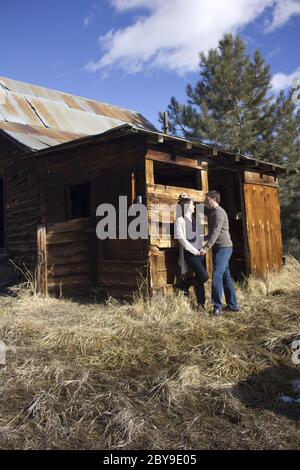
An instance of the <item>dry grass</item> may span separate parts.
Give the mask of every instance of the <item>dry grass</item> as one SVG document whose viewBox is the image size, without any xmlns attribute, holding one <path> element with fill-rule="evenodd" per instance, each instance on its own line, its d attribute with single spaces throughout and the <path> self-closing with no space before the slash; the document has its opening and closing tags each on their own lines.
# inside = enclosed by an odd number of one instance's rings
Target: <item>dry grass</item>
<svg viewBox="0 0 300 470">
<path fill-rule="evenodd" d="M 289 344 L 300 335 L 300 264 L 291 257 L 281 274 L 270 276 L 265 282 L 253 279 L 237 290 L 242 309 L 240 314 L 228 314 L 216 319 L 199 315 L 184 297 L 178 296 L 152 303 L 138 299 L 132 304 L 120 304 L 112 298 L 106 305 L 82 304 L 65 300 L 43 299 L 34 294 L 34 289 L 19 289 L 15 297 L 0 297 L 0 339 L 9 346 L 6 366 L 0 369 L 0 448 L 37 449 L 165 449 L 283 449 L 300 447 L 300 405 L 280 403 L 280 394 L 292 396 L 290 381 L 300 379 L 300 366 L 292 366 Z"/>
</svg>

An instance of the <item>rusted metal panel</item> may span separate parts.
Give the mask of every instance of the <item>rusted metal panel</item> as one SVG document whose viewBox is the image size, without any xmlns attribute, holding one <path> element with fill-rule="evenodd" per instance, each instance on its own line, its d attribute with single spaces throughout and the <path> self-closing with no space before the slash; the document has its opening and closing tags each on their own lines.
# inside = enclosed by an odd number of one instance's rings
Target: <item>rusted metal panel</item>
<svg viewBox="0 0 300 470">
<path fill-rule="evenodd" d="M 72 141 L 79 138 L 83 136 L 82 134 L 78 134 L 69 132 L 65 132 L 53 129 L 47 129 L 39 128 L 33 130 L 34 134 L 35 135 L 39 138 L 46 136 L 47 136 L 57 141 L 57 144 L 61 143 L 66 142 Z"/>
<path fill-rule="evenodd" d="M 34 127 L 16 123 L 0 122 L 0 129 L 4 130 L 8 134 L 15 138 L 19 137 L 18 138 L 21 143 L 30 147 L 31 148 L 36 150 L 47 147 L 57 145 L 77 139 L 83 136 L 81 135 L 68 132 L 63 132 L 41 127 Z M 45 144 L 44 146 L 39 145 L 41 142 Z M 18 134 L 18 136 L 14 135 L 12 134 Z M 29 143 L 32 145 L 28 145 Z"/>
<path fill-rule="evenodd" d="M 113 118 L 120 121 L 135 124 L 150 129 L 155 130 L 154 126 L 142 116 L 134 111 L 104 103 L 80 97 L 34 85 L 1 77 L 0 79 L 0 83 L 8 91 L 24 96 L 24 95 L 52 101 L 60 104 L 64 107 L 66 105 L 70 108 L 101 115 Z"/>
<path fill-rule="evenodd" d="M 30 136 L 30 135 L 12 131 L 6 131 L 11 137 L 30 148 L 38 150 L 41 149 L 48 147 L 48 145 L 46 145 L 41 142 L 32 136 Z"/>
<path fill-rule="evenodd" d="M 70 96 L 72 95 L 63 94 L 61 95 L 64 101 L 70 108 L 77 109 L 82 111 L 84 110 L 76 100 L 75 97 Z"/>
<path fill-rule="evenodd" d="M 62 123 L 60 123 L 59 116 L 56 115 L 56 113 L 61 112 L 62 105 L 56 105 L 56 103 L 49 100 L 42 100 L 38 98 L 32 97 L 27 98 L 31 105 L 42 121 L 45 127 L 49 127 L 55 129 L 67 130 L 66 124 L 64 124 L 64 128 L 62 129 Z M 66 109 L 67 109 L 67 105 L 64 105 Z"/>
<path fill-rule="evenodd" d="M 39 126 L 42 126 L 43 124 L 38 117 L 26 99 L 20 95 L 14 95 L 8 94 L 5 103 L 1 106 L 0 104 L 0 112 L 6 122 L 11 122 L 23 124 L 27 124 Z"/>
<path fill-rule="evenodd" d="M 0 121 L 5 121 L 5 118 L 1 111 L 1 105 L 0 107 Z"/>
<path fill-rule="evenodd" d="M 47 147 L 51 147 L 60 144 L 58 143 L 62 143 L 62 141 L 57 141 L 59 140 L 50 137 L 44 134 L 39 135 L 35 134 L 35 140 L 40 142 L 45 145 L 43 147 L 43 148 Z"/>
<path fill-rule="evenodd" d="M 31 87 L 31 85 L 27 83 L 3 77 L 0 77 L 0 84 L 7 90 L 9 90 L 13 92 L 17 92 L 23 94 L 33 94 Z"/>
<path fill-rule="evenodd" d="M 0 122 L 0 128 L 6 132 L 14 138 L 20 139 L 19 142 L 31 148 L 36 150 L 46 148 L 50 146 L 58 145 L 62 143 L 72 141 L 83 136 L 79 134 L 58 131 L 54 129 L 40 127 L 36 127 L 15 123 Z M 42 142 L 45 145 L 41 145 Z"/>
<path fill-rule="evenodd" d="M 21 137 L 20 142 L 25 144 L 36 150 L 42 149 L 41 143 L 45 143 L 44 147 L 53 146 L 88 135 L 98 134 L 127 123 L 137 125 L 151 129 L 155 129 L 147 120 L 135 112 L 106 104 L 33 85 L 0 77 L 1 96 L 0 105 L 0 128 L 14 133 L 14 137 Z M 8 129 L 4 124 L 6 123 L 24 125 L 24 129 Z M 49 129 L 61 133 L 56 137 L 48 133 Z M 46 137 L 42 138 L 43 133 Z"/>
<path fill-rule="evenodd" d="M 1 110 L 1 113 L 4 118 L 5 121 L 10 122 L 15 122 L 25 124 L 27 124 L 29 120 L 22 114 L 11 98 L 10 95 L 8 95 L 4 104 L 0 106 Z"/>
<path fill-rule="evenodd" d="M 42 99 L 45 99 L 57 102 L 62 104 L 63 105 L 65 104 L 64 100 L 59 91 L 54 90 L 34 85 L 30 85 L 30 90 L 32 91 L 32 95 L 33 95 Z"/>
<path fill-rule="evenodd" d="M 50 99 L 63 102 L 63 98 L 61 97 L 61 93 L 55 90 L 50 89 L 11 79 L 4 77 L 0 77 L 0 84 L 6 89 L 11 92 L 21 94 L 19 95 L 33 96 Z"/>
<path fill-rule="evenodd" d="M 103 103 L 100 103 L 89 100 L 88 103 L 89 106 L 93 113 L 94 112 L 96 114 L 102 115 L 104 116 L 113 117 L 113 113 L 110 112 L 109 106 Z"/>
<path fill-rule="evenodd" d="M 121 125 L 123 121 L 120 121 L 100 115 L 96 115 L 89 112 L 83 112 L 76 109 L 70 109 L 67 105 L 61 106 L 60 104 L 50 101 L 45 102 L 37 98 L 30 98 L 30 102 L 42 120 L 48 127 L 61 130 L 67 130 L 74 133 L 84 135 L 90 135 L 100 133 L 117 126 Z"/>
<path fill-rule="evenodd" d="M 244 188 L 246 217 L 247 233 L 248 237 L 250 273 L 264 278 L 268 272 L 281 270 L 282 264 L 282 246 L 279 199 L 278 188 L 249 183 L 245 183 Z"/>
<path fill-rule="evenodd" d="M 0 105 L 5 105 L 7 97 L 7 93 L 5 89 L 5 88 L 2 87 L 0 83 Z"/>
</svg>

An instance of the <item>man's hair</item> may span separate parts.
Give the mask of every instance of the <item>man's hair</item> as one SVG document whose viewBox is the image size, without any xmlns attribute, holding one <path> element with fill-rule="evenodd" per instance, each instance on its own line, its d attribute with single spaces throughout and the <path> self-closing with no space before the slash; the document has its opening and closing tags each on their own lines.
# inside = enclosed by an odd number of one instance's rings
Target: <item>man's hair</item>
<svg viewBox="0 0 300 470">
<path fill-rule="evenodd" d="M 219 192 L 215 190 L 212 190 L 206 193 L 207 198 L 208 197 L 215 200 L 219 205 L 221 199 L 220 194 Z"/>
</svg>

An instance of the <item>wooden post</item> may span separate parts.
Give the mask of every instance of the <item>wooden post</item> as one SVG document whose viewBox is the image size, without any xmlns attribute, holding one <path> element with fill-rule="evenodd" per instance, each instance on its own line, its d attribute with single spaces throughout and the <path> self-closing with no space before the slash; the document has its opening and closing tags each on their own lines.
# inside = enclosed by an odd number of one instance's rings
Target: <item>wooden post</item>
<svg viewBox="0 0 300 470">
<path fill-rule="evenodd" d="M 88 233 L 87 241 L 88 245 L 88 259 L 89 277 L 90 285 L 94 288 L 97 284 L 97 265 L 98 261 L 97 244 L 96 226 L 97 222 L 96 217 L 92 216 L 89 220 L 87 231 Z"/>
<path fill-rule="evenodd" d="M 208 176 L 208 171 L 201 170 L 202 188 L 202 192 L 203 190 L 204 194 L 209 191 Z M 210 249 L 209 251 L 206 255 L 206 268 L 209 275 L 212 276 L 212 269 L 213 271 L 212 262 L 212 253 Z M 205 224 L 205 235 L 209 234 L 208 233 L 208 226 L 209 225 Z"/>
<path fill-rule="evenodd" d="M 208 192 L 209 190 L 208 179 L 208 175 L 207 166 L 206 168 L 204 164 L 202 165 L 201 174 L 201 188 L 204 193 Z"/>
<path fill-rule="evenodd" d="M 151 297 L 153 297 L 153 283 L 154 285 L 153 277 L 155 278 L 156 271 L 155 270 L 156 266 L 155 262 L 155 258 L 152 253 L 150 242 L 151 234 L 150 232 L 151 228 L 150 223 L 151 225 L 151 220 L 148 215 L 148 238 L 146 246 L 144 248 L 146 252 L 147 256 L 147 271 L 148 275 L 147 282 L 147 288 L 151 293 Z M 148 208 L 148 200 L 149 194 L 148 189 L 148 185 L 154 185 L 154 161 L 147 159 L 145 161 L 145 171 L 146 193 L 146 203 Z"/>
<path fill-rule="evenodd" d="M 167 134 L 169 133 L 169 129 L 168 114 L 167 112 L 164 112 L 164 133 Z"/>
<path fill-rule="evenodd" d="M 136 185 L 135 174 L 133 171 L 131 174 L 131 204 L 134 204 L 136 199 Z"/>
<path fill-rule="evenodd" d="M 49 295 L 48 294 L 48 278 L 47 257 L 47 248 L 46 225 L 39 225 L 37 228 L 37 292 L 45 296 Z"/>
<path fill-rule="evenodd" d="M 145 162 L 145 171 L 146 181 L 146 185 L 148 184 L 153 185 L 154 183 L 154 168 L 153 161 L 148 159 L 146 159 Z"/>
<path fill-rule="evenodd" d="M 100 184 L 98 179 L 96 178 L 91 181 L 91 198 L 90 215 L 87 232 L 88 232 L 87 243 L 88 241 L 88 253 L 89 273 L 89 277 L 90 285 L 93 287 L 97 285 L 97 274 L 98 264 L 97 266 L 99 256 L 98 251 L 98 239 L 96 233 L 96 227 L 97 223 L 96 212 L 98 203 L 97 184 Z"/>
<path fill-rule="evenodd" d="M 243 236 L 244 254 L 245 258 L 246 272 L 245 274 L 249 277 L 251 269 L 250 266 L 250 257 L 248 240 L 247 221 L 247 217 L 245 201 L 244 184 L 244 172 L 240 172 L 239 181 L 239 188 L 241 203 L 242 214 Z"/>
</svg>

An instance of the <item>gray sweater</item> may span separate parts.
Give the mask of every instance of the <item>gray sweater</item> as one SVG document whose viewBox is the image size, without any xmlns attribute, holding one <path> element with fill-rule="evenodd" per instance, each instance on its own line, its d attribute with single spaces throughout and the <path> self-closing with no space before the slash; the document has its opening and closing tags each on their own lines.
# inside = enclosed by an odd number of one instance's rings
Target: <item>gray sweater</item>
<svg viewBox="0 0 300 470">
<path fill-rule="evenodd" d="M 232 243 L 231 238 L 229 232 L 229 224 L 228 217 L 225 211 L 222 207 L 218 206 L 215 208 L 207 211 L 208 221 L 208 234 L 206 243 L 203 248 L 207 252 L 212 246 L 219 247 L 231 247 Z"/>
</svg>

